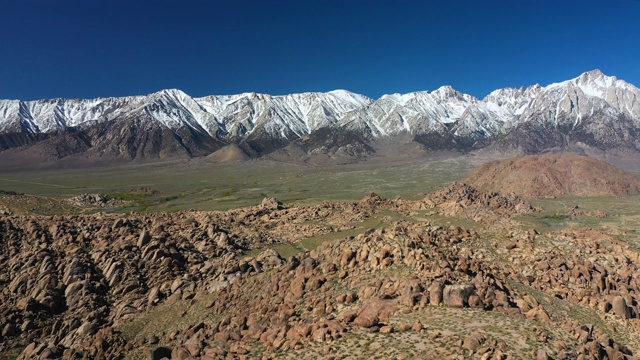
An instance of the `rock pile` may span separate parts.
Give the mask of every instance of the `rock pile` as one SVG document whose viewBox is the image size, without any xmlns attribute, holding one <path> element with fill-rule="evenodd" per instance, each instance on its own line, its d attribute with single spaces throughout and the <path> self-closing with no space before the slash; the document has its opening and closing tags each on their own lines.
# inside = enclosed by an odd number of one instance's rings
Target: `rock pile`
<svg viewBox="0 0 640 360">
<path fill-rule="evenodd" d="M 84 193 L 86 194 L 81 194 L 68 199 L 70 203 L 76 206 L 90 206 L 94 207 L 117 206 L 122 206 L 124 202 L 119 200 L 113 199 L 105 195 L 97 193 L 95 194 L 88 194 Z"/>
<path fill-rule="evenodd" d="M 529 202 L 522 199 L 513 193 L 502 195 L 496 192 L 485 193 L 480 191 L 474 187 L 464 183 L 456 182 L 452 184 L 426 196 L 422 201 L 428 208 L 439 207 L 443 215 L 450 216 L 459 216 L 471 219 L 475 221 L 487 223 L 494 223 L 515 215 L 527 214 L 539 211 L 541 210 L 533 207 Z"/>
</svg>

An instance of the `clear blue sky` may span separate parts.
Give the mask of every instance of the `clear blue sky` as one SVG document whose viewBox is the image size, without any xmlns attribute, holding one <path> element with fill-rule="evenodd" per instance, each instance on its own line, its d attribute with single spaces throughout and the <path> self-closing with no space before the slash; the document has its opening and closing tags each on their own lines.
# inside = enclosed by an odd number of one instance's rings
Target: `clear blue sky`
<svg viewBox="0 0 640 360">
<path fill-rule="evenodd" d="M 126 0 L 0 0 L 0 98 L 27 100 L 60 97 L 85 98 L 148 94 L 164 88 L 178 88 L 193 96 L 236 93 L 254 91 L 277 95 L 297 92 L 345 89 L 376 98 L 386 93 L 432 90 L 446 84 L 481 98 L 496 88 L 549 83 L 568 79 L 595 68 L 640 86 L 640 0 L 518 0 L 500 1 L 478 0 L 407 1 L 303 0 L 146 1 Z"/>
</svg>

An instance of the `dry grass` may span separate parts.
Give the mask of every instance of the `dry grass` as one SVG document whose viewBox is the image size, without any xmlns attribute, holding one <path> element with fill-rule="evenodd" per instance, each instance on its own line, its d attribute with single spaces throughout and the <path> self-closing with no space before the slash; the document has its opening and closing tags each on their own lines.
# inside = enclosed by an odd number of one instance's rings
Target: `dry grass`
<svg viewBox="0 0 640 360">
<path fill-rule="evenodd" d="M 152 335 L 155 335 L 162 339 L 162 334 L 169 334 L 176 331 L 182 332 L 186 330 L 190 327 L 201 322 L 209 325 L 218 319 L 206 306 L 215 300 L 215 294 L 209 294 L 196 299 L 188 300 L 180 300 L 170 303 L 164 303 L 154 308 L 150 311 L 141 314 L 130 320 L 127 320 L 115 327 L 128 342 L 135 343 Z M 127 359 L 144 359 L 142 349 L 136 349 L 128 355 Z M 158 345 L 170 345 L 161 343 Z"/>
</svg>

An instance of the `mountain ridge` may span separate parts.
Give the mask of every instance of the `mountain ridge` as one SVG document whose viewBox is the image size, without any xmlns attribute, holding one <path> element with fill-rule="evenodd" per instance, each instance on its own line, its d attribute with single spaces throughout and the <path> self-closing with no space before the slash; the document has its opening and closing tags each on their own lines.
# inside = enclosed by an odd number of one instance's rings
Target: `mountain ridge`
<svg viewBox="0 0 640 360">
<path fill-rule="evenodd" d="M 308 137 L 318 136 L 326 140 L 327 134 L 345 130 L 349 135 L 331 143 L 334 150 L 351 145 L 352 140 L 373 148 L 376 140 L 410 134 L 414 142 L 421 144 L 428 150 L 455 149 L 465 152 L 488 146 L 512 148 L 529 154 L 574 144 L 605 150 L 620 147 L 638 150 L 640 146 L 635 135 L 640 133 L 640 89 L 614 76 L 608 76 L 596 69 L 569 80 L 542 86 L 538 84 L 525 87 L 496 89 L 482 99 L 458 91 L 447 85 L 432 91 L 421 91 L 404 94 L 388 94 L 374 99 L 345 90 L 334 90 L 326 93 L 310 92 L 276 96 L 251 92 L 233 95 L 216 95 L 193 97 L 178 89 L 166 89 L 144 96 L 86 99 L 0 100 L 0 150 L 29 146 L 44 141 L 56 143 L 53 147 L 64 149 L 65 139 L 84 137 L 82 146 L 75 151 L 44 154 L 54 159 L 87 152 L 86 156 L 111 156 L 117 158 L 163 158 L 168 154 L 191 157 L 204 155 L 230 144 L 235 144 L 252 157 L 259 157 L 287 147 L 306 138 L 306 144 L 319 143 L 323 141 L 309 141 Z M 118 151 L 106 151 L 108 145 L 91 135 L 95 126 L 113 142 L 123 144 Z M 331 151 L 321 146 L 305 150 L 308 154 Z M 353 152 L 356 156 L 369 156 L 371 150 Z M 150 128 L 160 135 L 147 136 Z M 145 152 L 141 148 L 156 150 Z"/>
</svg>

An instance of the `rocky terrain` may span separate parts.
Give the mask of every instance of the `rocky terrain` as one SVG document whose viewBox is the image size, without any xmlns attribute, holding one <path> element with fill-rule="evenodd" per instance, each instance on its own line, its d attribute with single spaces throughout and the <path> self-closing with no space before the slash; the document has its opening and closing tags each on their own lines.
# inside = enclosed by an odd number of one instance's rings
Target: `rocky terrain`
<svg viewBox="0 0 640 360">
<path fill-rule="evenodd" d="M 622 196 L 640 193 L 640 181 L 634 176 L 610 164 L 592 157 L 572 155 L 532 155 L 485 163 L 466 177 L 464 181 L 483 191 L 490 191 L 511 192 L 531 198 L 537 198 L 567 196 L 587 197 L 592 196 Z"/>
<path fill-rule="evenodd" d="M 501 223 L 504 227 L 510 223 L 503 223 L 514 215 L 530 214 L 541 210 L 534 207 L 528 202 L 522 199 L 513 193 L 508 193 L 504 196 L 496 192 L 484 193 L 473 187 L 464 183 L 455 183 L 428 195 L 423 201 L 428 207 L 438 207 L 440 213 L 446 216 L 458 216 L 466 218 L 482 223 L 494 224 Z"/>
<path fill-rule="evenodd" d="M 520 218 L 541 211 L 516 195 L 482 191 L 460 182 L 416 200 L 387 199 L 372 193 L 358 202 L 324 202 L 318 205 L 293 207 L 268 197 L 258 206 L 219 212 L 193 211 L 149 213 L 66 215 L 0 215 L 0 357 L 26 359 L 138 359 L 316 358 L 349 359 L 354 358 L 603 359 L 632 359 L 640 350 L 639 251 L 616 234 L 595 227 L 565 228 L 542 233 L 521 223 Z M 455 225 L 466 220 L 469 226 Z"/>
<path fill-rule="evenodd" d="M 98 193 L 92 194 L 82 194 L 66 199 L 61 199 L 23 194 L 4 194 L 0 193 L 0 215 L 27 214 L 43 214 L 50 215 L 64 213 L 94 212 L 99 209 L 103 210 L 120 208 L 129 204 L 129 202 L 111 198 L 106 195 Z"/>
</svg>

